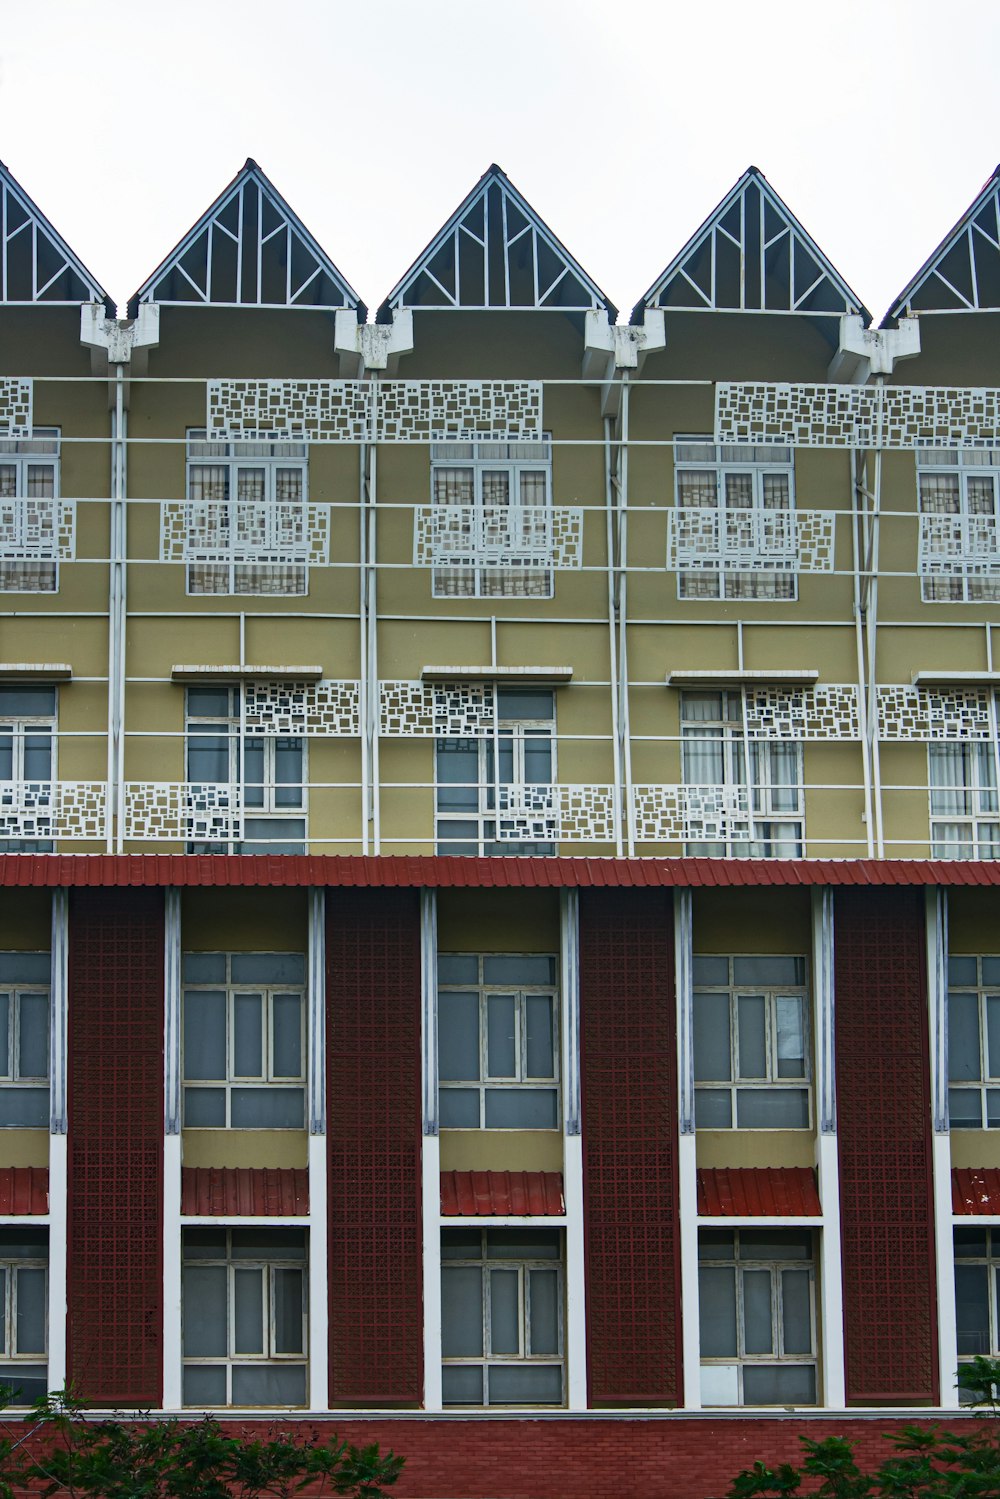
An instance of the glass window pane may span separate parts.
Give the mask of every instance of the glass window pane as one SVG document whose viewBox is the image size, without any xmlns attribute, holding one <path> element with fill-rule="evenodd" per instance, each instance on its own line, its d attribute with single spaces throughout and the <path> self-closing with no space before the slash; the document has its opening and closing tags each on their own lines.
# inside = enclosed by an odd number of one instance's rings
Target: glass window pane
<svg viewBox="0 0 1000 1499">
<path fill-rule="evenodd" d="M 477 809 L 479 805 L 479 748 L 475 741 L 439 740 L 437 745 L 436 766 L 436 804 L 440 811 L 459 811 Z"/>
<path fill-rule="evenodd" d="M 5 1308 L 7 1303 L 7 1270 L 0 1266 L 0 1308 Z M 0 1354 L 7 1355 L 8 1351 L 6 1339 L 7 1335 L 6 1314 L 0 1316 Z"/>
<path fill-rule="evenodd" d="M 512 995 L 491 995 L 487 995 L 487 1059 L 486 1076 L 496 1078 L 513 1078 L 518 1075 L 515 1028 L 516 1000 Z"/>
<path fill-rule="evenodd" d="M 698 1235 L 698 1252 L 700 1261 L 731 1260 L 735 1259 L 735 1235 L 731 1230 L 711 1229 L 702 1229 Z"/>
<path fill-rule="evenodd" d="M 47 994 L 21 992 L 19 999 L 18 1075 L 22 1078 L 44 1078 L 48 1076 L 49 1066 L 49 999 Z M 0 1034 L 2 1034 L 2 1020 L 0 1020 Z"/>
<path fill-rule="evenodd" d="M 303 791 L 304 773 L 302 740 L 289 738 L 275 740 L 274 756 L 276 788 L 274 802 L 277 807 L 301 807 L 303 803 Z"/>
<path fill-rule="evenodd" d="M 231 1231 L 231 1255 L 233 1259 L 260 1260 L 264 1259 L 306 1261 L 306 1232 L 300 1229 L 285 1229 L 268 1226 L 259 1228 L 236 1228 Z"/>
<path fill-rule="evenodd" d="M 783 1405 L 816 1404 L 816 1372 L 814 1366 L 792 1364 L 769 1366 L 747 1365 L 743 1371 L 744 1405 L 778 1404 Z"/>
<path fill-rule="evenodd" d="M 742 986 L 780 986 L 795 987 L 803 985 L 805 980 L 805 959 L 799 956 L 768 955 L 735 957 L 733 961 L 735 984 Z"/>
<path fill-rule="evenodd" d="M 227 1272 L 224 1266 L 185 1265 L 183 1272 L 183 1352 L 186 1357 L 225 1356 L 227 1352 Z"/>
<path fill-rule="evenodd" d="M 236 994 L 233 1001 L 234 1019 L 234 1048 L 233 1075 L 237 1077 L 259 1077 L 263 1075 L 263 1047 L 262 1034 L 263 1012 L 263 997 L 259 995 Z"/>
<path fill-rule="evenodd" d="M 986 1050 L 988 1077 L 1000 1077 L 1000 995 L 988 995 L 985 1000 L 986 1010 L 987 1046 Z"/>
<path fill-rule="evenodd" d="M 211 1366 L 191 1365 L 185 1367 L 183 1373 L 183 1404 L 201 1408 L 220 1406 L 227 1404 L 226 1381 L 226 1370 L 224 1366 Z"/>
<path fill-rule="evenodd" d="M 273 1312 L 275 1341 L 273 1350 L 274 1354 L 299 1354 L 304 1352 L 303 1337 L 303 1295 L 304 1275 L 301 1269 L 277 1267 L 272 1271 L 274 1304 Z"/>
<path fill-rule="evenodd" d="M 12 1074 L 11 1069 L 10 1028 L 11 1010 L 11 1003 L 13 996 L 3 991 L 0 995 L 0 1078 L 10 1078 Z"/>
<path fill-rule="evenodd" d="M 45 781 L 51 778 L 51 758 L 52 740 L 50 734 L 38 734 L 26 733 L 24 743 L 24 778 L 29 781 Z"/>
<path fill-rule="evenodd" d="M 527 1351 L 533 1356 L 559 1353 L 559 1275 L 556 1269 L 533 1269 L 527 1271 L 529 1303 L 529 1335 L 530 1345 Z"/>
<path fill-rule="evenodd" d="M 741 1089 L 737 1091 L 737 1127 L 748 1129 L 802 1129 L 809 1127 L 809 1090 L 790 1088 L 765 1088 Z"/>
<path fill-rule="evenodd" d="M 549 1078 L 555 1075 L 554 1041 L 553 1034 L 553 1001 L 551 997 L 527 995 L 524 1000 L 526 1035 L 526 1076 L 530 1078 Z"/>
<path fill-rule="evenodd" d="M 183 1091 L 184 1117 L 184 1126 L 194 1128 L 220 1128 L 226 1126 L 226 1096 L 223 1088 L 198 1088 L 186 1087 Z"/>
<path fill-rule="evenodd" d="M 493 1269 L 489 1271 L 490 1291 L 490 1353 L 504 1355 L 519 1355 L 522 1351 L 520 1344 L 520 1276 L 518 1270 L 512 1269 Z"/>
<path fill-rule="evenodd" d="M 964 956 L 962 957 L 950 956 L 948 960 L 948 982 L 953 985 L 973 985 L 977 984 L 976 961 L 975 957 Z M 986 976 L 984 970 L 984 982 L 991 982 Z"/>
<path fill-rule="evenodd" d="M 783 1352 L 789 1355 L 813 1353 L 811 1317 L 811 1274 L 805 1270 L 783 1270 L 781 1274 L 782 1296 L 782 1320 Z"/>
<path fill-rule="evenodd" d="M 503 722 L 536 720 L 541 721 L 554 719 L 554 694 L 550 691 L 523 691 L 507 688 L 500 688 L 497 692 L 497 711 L 499 720 Z"/>
<path fill-rule="evenodd" d="M 306 982 L 305 961 L 304 955 L 299 953 L 242 953 L 231 955 L 231 974 L 233 983 L 251 986 L 304 986 Z"/>
<path fill-rule="evenodd" d="M 948 1056 L 950 1081 L 980 1080 L 981 1076 L 979 1018 L 979 998 L 977 994 L 953 992 L 949 994 L 948 1027 Z"/>
<path fill-rule="evenodd" d="M 695 986 L 727 986 L 729 982 L 729 959 L 724 957 L 693 956 L 693 981 Z"/>
<path fill-rule="evenodd" d="M 438 1000 L 439 1076 L 443 1080 L 473 1081 L 480 1078 L 479 995 L 474 993 L 440 991 Z"/>
<path fill-rule="evenodd" d="M 739 1404 L 739 1370 L 736 1364 L 715 1365 L 711 1364 L 703 1364 L 701 1370 L 701 1395 L 703 1406 L 735 1406 Z"/>
<path fill-rule="evenodd" d="M 438 984 L 477 984 L 479 976 L 478 966 L 479 960 L 475 955 L 438 954 Z"/>
<path fill-rule="evenodd" d="M 186 991 L 184 997 L 184 1077 L 190 1080 L 226 1078 L 226 994 L 218 991 Z"/>
<path fill-rule="evenodd" d="M 695 1079 L 710 1081 L 728 1080 L 731 1076 L 730 1001 L 728 993 L 717 994 L 695 993 L 693 1002 Z"/>
<path fill-rule="evenodd" d="M 483 1405 L 483 1370 L 481 1366 L 471 1366 L 445 1366 L 442 1370 L 442 1396 L 444 1405 Z"/>
<path fill-rule="evenodd" d="M 224 737 L 214 736 L 189 737 L 187 752 L 187 780 L 192 783 L 227 783 L 231 780 L 228 742 Z"/>
<path fill-rule="evenodd" d="M 562 1402 L 562 1368 L 557 1366 L 509 1365 L 495 1365 L 488 1368 L 489 1392 L 490 1405 L 513 1404 L 558 1404 Z"/>
<path fill-rule="evenodd" d="M 439 1090 L 439 1122 L 441 1128 L 468 1129 L 480 1129 L 480 1096 L 477 1090 L 448 1087 Z"/>
<path fill-rule="evenodd" d="M 552 1129 L 558 1126 L 558 1095 L 555 1089 L 512 1087 L 504 1089 L 487 1089 L 485 1093 L 485 1128 L 500 1129 Z"/>
<path fill-rule="evenodd" d="M 777 996 L 774 1002 L 775 1008 L 777 1075 L 781 1078 L 800 1078 L 805 1076 L 803 1000 L 800 996 Z"/>
<path fill-rule="evenodd" d="M 247 1367 L 234 1367 L 232 1373 L 232 1403 L 236 1406 L 301 1406 L 306 1404 L 306 1365 L 263 1365 Z"/>
<path fill-rule="evenodd" d="M 701 1265 L 699 1269 L 699 1305 L 701 1352 L 703 1357 L 724 1357 L 737 1355 L 735 1272 L 733 1268 Z"/>
<path fill-rule="evenodd" d="M 988 1252 L 988 1239 L 989 1231 L 985 1228 L 956 1228 L 954 1232 L 954 1253 L 956 1257 L 986 1257 Z"/>
<path fill-rule="evenodd" d="M 742 1078 L 767 1078 L 765 1020 L 766 1003 L 763 996 L 739 996 L 737 1002 L 738 1026 L 738 1056 L 737 1077 Z"/>
<path fill-rule="evenodd" d="M 226 956 L 220 953 L 186 953 L 182 960 L 182 975 L 184 982 L 194 984 L 226 984 Z"/>
<path fill-rule="evenodd" d="M 950 959 L 949 966 L 949 980 L 954 983 L 975 983 L 975 958 Z M 1000 984 L 1000 957 L 994 956 L 985 956 L 981 959 L 982 975 L 982 980 L 985 985 L 993 985 Z M 952 962 L 959 964 L 969 964 L 972 968 L 972 978 L 968 980 L 951 978 Z"/>
<path fill-rule="evenodd" d="M 697 1088 L 695 1096 L 696 1127 L 700 1129 L 727 1129 L 732 1127 L 731 1094 L 728 1090 Z"/>
<path fill-rule="evenodd" d="M 553 957 L 544 955 L 501 954 L 485 956 L 483 960 L 484 982 L 488 984 L 514 987 L 527 986 L 553 986 L 556 979 L 555 969 L 556 961 Z"/>
<path fill-rule="evenodd" d="M 995 1128 L 1000 1127 L 1000 1089 L 988 1088 L 986 1092 L 986 1124 L 988 1128 Z"/>
<path fill-rule="evenodd" d="M 234 1087 L 231 1092 L 231 1124 L 233 1128 L 300 1129 L 304 1127 L 304 1090 L 300 1088 L 289 1088 L 272 1085 L 263 1085 L 256 1087 Z"/>
<path fill-rule="evenodd" d="M 43 1355 L 45 1351 L 46 1309 L 46 1271 L 40 1267 L 23 1267 L 16 1270 L 15 1292 L 16 1296 L 16 1345 L 14 1352 L 23 1355 Z"/>
<path fill-rule="evenodd" d="M 203 687 L 201 688 L 189 688 L 187 694 L 187 711 L 189 717 L 228 718 L 231 713 L 231 692 L 229 688 Z"/>
<path fill-rule="evenodd" d="M 279 994 L 272 997 L 272 1075 L 276 1077 L 294 1078 L 302 1076 L 302 997 L 295 994 Z"/>
<path fill-rule="evenodd" d="M 812 1259 L 813 1251 L 812 1233 L 808 1230 L 746 1229 L 740 1231 L 741 1259 L 765 1260 Z"/>
<path fill-rule="evenodd" d="M 486 1239 L 486 1251 L 488 1259 L 519 1259 L 523 1260 L 556 1259 L 561 1258 L 561 1234 L 558 1229 L 527 1228 L 523 1229 L 509 1229 L 487 1230 Z"/>
<path fill-rule="evenodd" d="M 968 1088 L 964 1089 L 949 1088 L 949 1114 L 950 1124 L 953 1129 L 982 1128 L 982 1096 L 979 1089 Z"/>
<path fill-rule="evenodd" d="M 233 1273 L 234 1352 L 238 1354 L 261 1354 L 265 1353 L 263 1295 L 265 1271 L 261 1268 L 239 1267 Z"/>
<path fill-rule="evenodd" d="M 474 1266 L 446 1265 L 442 1269 L 442 1357 L 473 1357 L 483 1355 L 483 1301 L 482 1270 Z"/>
<path fill-rule="evenodd" d="M 184 1260 L 226 1259 L 226 1233 L 225 1229 L 209 1228 L 190 1228 L 183 1233 L 182 1250 Z"/>
<path fill-rule="evenodd" d="M 13 984 L 36 984 L 48 986 L 51 974 L 51 958 L 49 952 L 0 952 L 0 981 Z"/>
<path fill-rule="evenodd" d="M 772 1330 L 771 1275 L 768 1270 L 746 1270 L 742 1276 L 744 1333 L 745 1353 L 750 1354 L 765 1354 L 774 1352 Z"/>
<path fill-rule="evenodd" d="M 524 742 L 524 779 L 527 784 L 548 784 L 552 778 L 552 742 L 548 736 L 528 735 Z"/>
</svg>

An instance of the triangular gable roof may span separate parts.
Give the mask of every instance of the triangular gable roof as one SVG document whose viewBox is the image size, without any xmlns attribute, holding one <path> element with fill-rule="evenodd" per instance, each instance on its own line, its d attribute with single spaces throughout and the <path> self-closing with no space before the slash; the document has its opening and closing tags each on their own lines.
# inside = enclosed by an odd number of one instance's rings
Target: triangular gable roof
<svg viewBox="0 0 1000 1499">
<path fill-rule="evenodd" d="M 613 323 L 618 311 L 497 165 L 493 163 L 390 293 L 378 313 L 383 318 L 396 308 L 587 310 L 606 307 Z"/>
<path fill-rule="evenodd" d="M 130 299 L 129 310 L 133 317 L 138 303 L 274 307 L 349 308 L 366 317 L 366 310 L 354 290 L 254 160 L 248 159 L 241 171 Z"/>
<path fill-rule="evenodd" d="M 886 323 L 902 314 L 934 312 L 1000 310 L 1000 169 L 998 165 L 972 204 L 941 242 L 895 301 L 886 316 Z"/>
<path fill-rule="evenodd" d="M 869 324 L 871 315 L 761 173 L 751 165 L 632 310 L 632 320 L 639 323 L 647 308 L 804 314 L 837 317 L 847 313 L 860 313 Z"/>
<path fill-rule="evenodd" d="M 18 183 L 5 165 L 0 162 L 0 303 L 8 305 L 77 305 L 87 302 L 103 302 L 111 316 L 116 311 L 113 301 Z"/>
</svg>

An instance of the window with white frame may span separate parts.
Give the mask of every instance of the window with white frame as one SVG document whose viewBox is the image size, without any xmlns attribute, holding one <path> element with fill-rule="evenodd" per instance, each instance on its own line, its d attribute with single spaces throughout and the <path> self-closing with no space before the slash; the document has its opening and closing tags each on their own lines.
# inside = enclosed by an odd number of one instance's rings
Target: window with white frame
<svg viewBox="0 0 1000 1499">
<path fill-rule="evenodd" d="M 27 1406 L 47 1393 L 47 1284 L 49 1249 L 48 1230 L 18 1226 L 0 1228 L 0 1306 L 2 1310 L 0 1361 L 0 1382 L 15 1392 L 9 1404 Z"/>
<path fill-rule="evenodd" d="M 693 1011 L 696 1123 L 700 1129 L 807 1129 L 811 1121 L 809 1020 L 804 958 L 778 955 L 756 956 L 695 956 Z"/>
<path fill-rule="evenodd" d="M 438 962 L 439 1112 L 441 1128 L 472 1129 L 557 1129 L 559 1125 L 559 1044 L 555 957 L 530 954 L 440 954 Z"/>
<path fill-rule="evenodd" d="M 436 747 L 437 850 L 439 854 L 495 855 L 548 854 L 555 852 L 556 822 L 552 787 L 555 780 L 555 700 L 553 691 L 524 691 L 499 688 L 496 692 L 496 722 L 494 728 L 478 738 L 437 739 Z"/>
<path fill-rule="evenodd" d="M 1000 957 L 983 955 L 953 955 L 948 959 L 948 1047 L 950 1124 L 952 1129 L 1000 1128 Z"/>
<path fill-rule="evenodd" d="M 797 542 L 794 511 L 793 449 L 780 446 L 717 446 L 707 437 L 677 437 L 674 452 L 675 472 L 678 597 L 692 599 L 745 599 L 794 600 L 797 588 Z"/>
<path fill-rule="evenodd" d="M 58 428 L 37 428 L 30 438 L 0 438 L 0 592 L 54 592 L 58 586 L 58 563 L 60 532 L 60 434 Z"/>
<path fill-rule="evenodd" d="M 49 1129 L 49 1025 L 51 960 L 48 952 L 9 951 L 0 953 L 0 1128 L 25 1127 Z"/>
<path fill-rule="evenodd" d="M 979 1356 L 997 1358 L 1000 1354 L 1000 1331 L 997 1326 L 1000 1307 L 1000 1229 L 978 1226 L 954 1228 L 955 1287 L 957 1350 L 960 1361 L 967 1361 Z"/>
<path fill-rule="evenodd" d="M 552 461 L 550 437 L 524 443 L 490 439 L 465 442 L 435 442 L 431 446 L 433 593 L 439 597 L 550 597 L 552 593 Z"/>
<path fill-rule="evenodd" d="M 304 736 L 279 736 L 247 731 L 243 713 L 244 697 L 239 685 L 187 689 L 187 789 L 191 830 L 203 826 L 212 836 L 191 839 L 188 852 L 302 853 L 306 834 L 306 745 Z"/>
<path fill-rule="evenodd" d="M 497 1406 L 562 1405 L 565 1397 L 563 1249 L 561 1229 L 472 1228 L 443 1229 L 441 1239 L 442 1272 L 442 1393 L 445 1406 Z"/>
<path fill-rule="evenodd" d="M 699 1231 L 699 1296 L 702 1402 L 708 1406 L 792 1406 L 817 1404 L 817 1360 L 814 1241 L 812 1231 L 801 1229 L 704 1229 Z"/>
<path fill-rule="evenodd" d="M 305 957 L 298 953 L 188 953 L 183 956 L 183 1111 L 185 1128 L 302 1129 L 305 1122 Z"/>
<path fill-rule="evenodd" d="M 1000 448 L 982 449 L 918 449 L 916 454 L 920 523 L 920 569 L 923 600 L 933 602 L 993 602 L 1000 599 L 1000 534 L 998 530 L 1000 471 Z"/>
<path fill-rule="evenodd" d="M 681 693 L 682 774 L 688 800 L 689 825 L 693 829 L 715 817 L 727 835 L 722 839 L 687 841 L 687 854 L 758 857 L 800 857 L 804 838 L 804 793 L 801 743 L 790 741 L 748 739 L 745 732 L 745 702 L 741 691 Z M 748 795 L 746 768 L 749 757 L 751 786 Z"/>
<path fill-rule="evenodd" d="M 995 858 L 1000 852 L 1000 805 L 997 788 L 997 747 L 995 740 L 931 744 L 928 749 L 932 857 L 966 859 Z"/>
<path fill-rule="evenodd" d="M 56 718 L 56 687 L 33 684 L 22 686 L 0 686 L 0 852 L 51 852 L 54 826 L 54 762 Z"/>
<path fill-rule="evenodd" d="M 307 593 L 309 548 L 307 499 L 308 449 L 304 442 L 207 440 L 204 430 L 188 433 L 186 557 L 189 594 L 301 595 Z"/>
<path fill-rule="evenodd" d="M 305 1230 L 263 1226 L 250 1228 L 192 1227 L 183 1230 L 182 1337 L 183 1349 L 183 1404 L 200 1408 L 229 1406 L 277 1408 L 307 1405 L 307 1251 Z"/>
</svg>

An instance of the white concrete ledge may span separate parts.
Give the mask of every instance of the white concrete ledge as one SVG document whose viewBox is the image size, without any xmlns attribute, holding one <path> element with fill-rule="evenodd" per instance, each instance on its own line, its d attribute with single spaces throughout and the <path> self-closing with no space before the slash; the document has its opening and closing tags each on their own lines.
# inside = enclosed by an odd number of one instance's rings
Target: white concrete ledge
<svg viewBox="0 0 1000 1499">
<path fill-rule="evenodd" d="M 59 681 L 70 680 L 73 674 L 71 665 L 64 663 L 0 663 L 0 681 L 36 680 L 43 681 Z"/>
<path fill-rule="evenodd" d="M 421 681 L 486 682 L 490 681 L 511 682 L 551 683 L 556 684 L 569 682 L 573 674 L 572 666 L 471 666 L 426 665 L 421 668 Z"/>
<path fill-rule="evenodd" d="M 668 672 L 665 679 L 666 685 L 671 687 L 725 685 L 764 685 L 768 684 L 811 687 L 818 682 L 820 672 L 816 669 L 776 669 L 734 669 L 680 670 Z"/>
<path fill-rule="evenodd" d="M 175 664 L 170 672 L 173 681 L 227 682 L 250 680 L 320 680 L 323 676 L 323 667 L 318 665 L 223 664 L 219 665 Z"/>
<path fill-rule="evenodd" d="M 1000 671 L 971 671 L 936 669 L 923 670 L 912 673 L 911 683 L 914 687 L 983 686 L 1000 685 Z"/>
</svg>

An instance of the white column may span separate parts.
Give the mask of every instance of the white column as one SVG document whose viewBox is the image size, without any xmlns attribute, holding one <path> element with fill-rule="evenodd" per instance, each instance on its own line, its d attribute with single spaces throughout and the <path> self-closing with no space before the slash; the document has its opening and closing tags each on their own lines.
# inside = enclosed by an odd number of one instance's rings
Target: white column
<svg viewBox="0 0 1000 1499">
<path fill-rule="evenodd" d="M 325 890 L 312 888 L 308 897 L 307 1053 L 308 1079 L 309 1285 L 309 1400 L 312 1410 L 327 1411 L 329 1403 L 328 1250 L 328 1164 L 326 1130 L 326 1009 Z"/>
<path fill-rule="evenodd" d="M 684 1407 L 688 1409 L 701 1409 L 700 1331 L 699 1326 L 697 1168 L 694 1098 L 693 1019 L 693 897 L 690 888 L 677 888 L 673 898 L 674 929 L 677 1053 L 679 1225 L 680 1241 L 682 1340 Z"/>
<path fill-rule="evenodd" d="M 163 1405 L 168 1411 L 182 1407 L 181 1187 L 182 1153 L 181 1118 L 181 896 L 178 888 L 168 888 L 165 892 L 164 999 L 164 1112 L 163 1201 Z"/>
<path fill-rule="evenodd" d="M 435 890 L 422 890 L 420 901 L 421 938 L 422 1056 L 422 1188 L 424 1351 L 424 1408 L 432 1412 L 442 1410 L 440 1149 L 438 1107 L 437 981 L 437 898 Z"/>
<path fill-rule="evenodd" d="M 942 1406 L 957 1406 L 956 1373 L 958 1362 L 956 1311 L 954 1284 L 954 1250 L 951 1185 L 951 1158 L 948 1103 L 947 969 L 948 957 L 947 891 L 939 887 L 930 887 L 925 892 L 932 1120 L 932 1174 L 934 1203 L 940 1395 Z"/>
<path fill-rule="evenodd" d="M 822 1206 L 822 1229 L 819 1248 L 819 1286 L 821 1317 L 821 1364 L 823 1403 L 827 1409 L 846 1408 L 842 1274 L 842 1258 L 836 1101 L 835 1050 L 834 922 L 833 889 L 817 888 L 812 891 L 812 954 L 815 1051 L 816 1163 L 819 1195 Z"/>
<path fill-rule="evenodd" d="M 560 892 L 560 925 L 561 1061 L 563 1081 L 563 1169 L 566 1222 L 565 1232 L 567 1404 L 571 1410 L 586 1410 L 588 1398 L 587 1392 L 582 1140 L 580 1120 L 579 971 L 579 895 L 576 889 Z"/>
<path fill-rule="evenodd" d="M 50 1046 L 49 1227 L 48 1329 L 48 1383 L 50 1390 L 61 1390 L 66 1382 L 67 1247 L 68 1127 L 67 1084 L 68 982 L 68 892 L 64 887 L 53 890 L 51 919 Z"/>
</svg>

